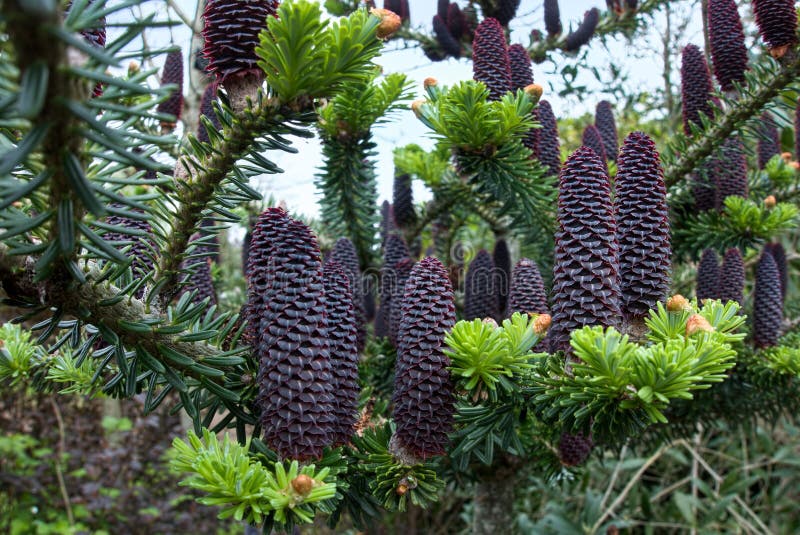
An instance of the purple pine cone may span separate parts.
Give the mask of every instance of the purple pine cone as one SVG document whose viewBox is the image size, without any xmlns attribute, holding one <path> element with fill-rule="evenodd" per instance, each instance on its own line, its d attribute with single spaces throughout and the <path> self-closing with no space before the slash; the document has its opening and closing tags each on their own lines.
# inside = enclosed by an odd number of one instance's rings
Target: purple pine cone
<svg viewBox="0 0 800 535">
<path fill-rule="evenodd" d="M 476 81 L 483 82 L 489 91 L 489 100 L 499 100 L 504 94 L 510 90 L 512 81 L 509 55 L 504 31 L 502 25 L 495 18 L 486 18 L 477 26 L 473 43 L 473 77 Z"/>
<path fill-rule="evenodd" d="M 747 69 L 748 59 L 747 50 L 743 28 L 735 0 L 709 0 L 708 7 L 708 22 L 709 36 L 714 73 L 724 91 L 733 90 L 733 82 L 743 83 L 744 79 L 744 73 Z"/>
<path fill-rule="evenodd" d="M 510 317 L 515 312 L 526 314 L 534 313 L 539 314 L 549 313 L 549 308 L 547 304 L 547 298 L 541 274 L 535 261 L 524 258 L 518 261 L 513 270 L 509 294 L 507 311 L 506 316 Z"/>
<path fill-rule="evenodd" d="M 488 252 L 482 249 L 476 255 L 470 264 L 465 277 L 464 300 L 464 320 L 491 318 L 497 318 L 499 310 L 498 305 L 497 278 L 494 263 Z"/>
<path fill-rule="evenodd" d="M 783 303 L 781 292 L 780 275 L 774 257 L 766 249 L 762 254 L 756 269 L 756 277 L 753 298 L 753 340 L 756 347 L 763 348 L 777 345 L 781 330 Z"/>
<path fill-rule="evenodd" d="M 183 105 L 183 59 L 182 52 L 179 50 L 168 53 L 165 62 L 161 79 L 161 85 L 174 84 L 178 86 L 166 100 L 160 103 L 157 108 L 157 112 L 174 115 L 176 120 L 180 119 Z"/>
<path fill-rule="evenodd" d="M 602 138 L 607 160 L 617 161 L 618 143 L 618 135 L 612 106 L 610 102 L 604 100 L 597 104 L 595 118 L 595 125 Z"/>
<path fill-rule="evenodd" d="M 576 51 L 589 42 L 593 36 L 600 19 L 600 14 L 598 8 L 593 8 L 584 13 L 584 19 L 576 30 L 567 35 L 564 47 L 564 51 L 571 52 Z"/>
<path fill-rule="evenodd" d="M 357 252 L 354 245 L 350 239 L 346 238 L 340 238 L 336 242 L 331 252 L 330 261 L 334 261 L 341 265 L 348 279 L 349 286 L 351 290 L 356 319 L 357 341 L 359 351 L 363 349 L 366 343 L 366 331 L 367 315 L 365 309 L 365 299 L 362 279 Z"/>
<path fill-rule="evenodd" d="M 683 123 L 685 135 L 691 135 L 691 125 L 701 126 L 700 117 L 701 113 L 709 119 L 713 119 L 713 110 L 711 102 L 712 83 L 710 73 L 704 54 L 696 45 L 690 44 L 683 48 L 681 68 L 681 84 Z"/>
<path fill-rule="evenodd" d="M 582 138 L 582 145 L 591 149 L 592 149 L 602 162 L 606 173 L 608 173 L 607 159 L 607 155 L 605 151 L 604 141 L 598 129 L 593 125 L 589 125 L 584 130 Z"/>
<path fill-rule="evenodd" d="M 696 295 L 698 302 L 702 302 L 705 299 L 716 299 L 719 297 L 720 277 L 719 257 L 716 251 L 710 248 L 704 250 L 697 268 Z"/>
<path fill-rule="evenodd" d="M 757 152 L 759 169 L 764 169 L 769 161 L 772 157 L 781 153 L 780 136 L 776 123 L 769 112 L 764 112 L 761 117 L 760 123 L 758 126 L 758 139 Z"/>
<path fill-rule="evenodd" d="M 546 100 L 541 100 L 537 108 L 540 125 L 538 150 L 536 154 L 538 159 L 551 176 L 557 176 L 561 168 L 560 143 L 557 123 L 550 103 Z"/>
<path fill-rule="evenodd" d="M 724 254 L 721 270 L 719 289 L 719 297 L 722 302 L 734 301 L 742 305 L 744 304 L 743 294 L 744 290 L 745 274 L 745 269 L 741 251 L 737 248 L 730 248 Z"/>
<path fill-rule="evenodd" d="M 776 49 L 797 44 L 797 16 L 794 0 L 753 0 L 753 9 L 760 35 L 770 49 Z"/>
</svg>

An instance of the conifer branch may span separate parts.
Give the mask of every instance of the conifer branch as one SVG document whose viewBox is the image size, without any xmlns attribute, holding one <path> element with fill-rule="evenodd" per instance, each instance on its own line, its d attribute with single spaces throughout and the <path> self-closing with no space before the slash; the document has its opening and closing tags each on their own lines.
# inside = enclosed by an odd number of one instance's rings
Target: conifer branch
<svg viewBox="0 0 800 535">
<path fill-rule="evenodd" d="M 118 327 L 121 323 L 157 323 L 162 317 L 149 312 L 143 302 L 124 293 L 121 289 L 106 281 L 98 266 L 91 261 L 84 269 L 86 283 L 78 283 L 66 279 L 52 278 L 38 284 L 33 282 L 35 262 L 33 258 L 9 255 L 7 246 L 0 243 L 0 272 L 3 288 L 13 300 L 33 302 L 59 308 L 65 313 L 81 319 L 94 325 L 106 325 L 116 333 L 121 343 L 128 347 L 141 346 L 158 359 L 163 352 L 161 347 L 189 357 L 200 364 L 205 359 L 222 356 L 224 352 L 211 345 L 200 342 L 186 342 L 178 339 L 185 333 L 169 334 L 158 332 L 156 325 L 147 332 L 126 330 Z M 191 365 L 182 365 L 171 360 L 162 362 L 165 366 L 179 371 L 185 375 L 199 380 L 208 377 L 193 370 Z M 120 295 L 125 298 L 117 301 Z"/>
<path fill-rule="evenodd" d="M 769 60 L 769 64 L 754 78 L 749 73 L 746 78 L 753 82 L 740 91 L 740 97 L 736 100 L 728 100 L 726 111 L 717 113 L 713 120 L 706 121 L 706 128 L 701 132 L 696 133 L 691 141 L 681 134 L 676 135 L 676 140 L 664 154 L 664 160 L 673 160 L 665 165 L 664 179 L 667 187 L 675 185 L 696 168 L 699 163 L 719 149 L 735 130 L 741 128 L 742 124 L 757 114 L 774 98 L 790 85 L 795 82 L 800 74 L 800 55 L 794 55 L 782 64 Z"/>
</svg>

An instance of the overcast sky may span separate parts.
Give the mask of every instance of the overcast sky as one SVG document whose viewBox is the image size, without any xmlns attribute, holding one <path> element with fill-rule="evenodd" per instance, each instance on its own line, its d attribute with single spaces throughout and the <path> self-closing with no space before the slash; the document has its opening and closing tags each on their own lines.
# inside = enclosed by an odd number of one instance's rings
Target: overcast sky
<svg viewBox="0 0 800 535">
<path fill-rule="evenodd" d="M 271 175 L 258 180 L 257 188 L 265 195 L 284 200 L 291 209 L 310 216 L 318 213 L 318 195 L 313 183 L 316 170 L 321 163 L 318 140 L 297 140 L 298 155 L 269 154 L 286 172 L 282 175 Z M 661 53 L 646 51 L 647 46 L 659 47 L 657 30 L 663 25 L 663 15 L 657 15 L 655 24 L 646 38 L 632 45 L 621 39 L 610 42 L 607 49 L 598 41 L 592 41 L 589 57 L 590 63 L 602 71 L 612 64 L 623 67 L 630 78 L 629 83 L 639 89 L 655 89 L 661 86 Z M 472 77 L 472 61 L 450 59 L 432 64 L 418 48 L 401 49 L 400 43 L 390 41 L 378 61 L 385 73 L 402 72 L 408 75 L 418 96 L 422 95 L 422 81 L 430 75 L 446 85 Z M 374 130 L 374 136 L 379 148 L 377 167 L 380 200 L 391 199 L 393 170 L 392 148 L 410 143 L 430 147 L 432 143 L 429 133 L 409 110 L 396 115 L 394 121 Z M 557 54 L 552 56 L 555 62 L 534 66 L 534 80 L 545 87 L 545 95 L 559 117 L 578 116 L 593 109 L 602 96 L 597 83 L 591 73 L 582 73 L 578 80 L 598 89 L 597 93 L 583 102 L 559 98 L 557 92 L 564 87 L 560 77 L 554 72 L 562 58 Z M 527 45 L 531 29 L 543 30 L 541 0 L 522 0 L 517 17 L 511 24 L 511 41 Z M 147 36 L 149 46 L 156 47 L 173 42 L 182 47 L 185 54 L 190 48 L 191 34 L 187 27 L 177 27 L 170 30 L 151 30 Z M 593 7 L 605 9 L 604 0 L 561 0 L 561 14 L 565 29 L 581 20 L 584 12 Z M 436 10 L 436 2 L 432 0 L 409 0 L 412 26 L 422 28 L 430 34 L 431 20 Z M 702 35 L 698 1 L 697 14 L 687 34 L 687 40 L 701 44 Z M 166 18 L 166 3 L 156 0 L 142 4 L 143 12 L 155 10 Z M 194 14 L 196 2 L 192 0 L 175 0 L 179 7 L 190 16 Z M 429 196 L 423 185 L 415 184 L 415 199 L 420 200 Z M 175 13 L 171 12 L 171 18 L 176 21 Z"/>
</svg>

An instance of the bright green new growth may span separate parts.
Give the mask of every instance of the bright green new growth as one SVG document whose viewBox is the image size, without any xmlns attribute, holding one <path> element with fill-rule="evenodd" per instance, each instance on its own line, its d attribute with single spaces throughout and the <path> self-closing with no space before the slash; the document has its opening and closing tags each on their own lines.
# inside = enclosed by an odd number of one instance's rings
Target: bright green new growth
<svg viewBox="0 0 800 535">
<path fill-rule="evenodd" d="M 41 359 L 40 348 L 30 341 L 31 332 L 20 328 L 18 324 L 5 323 L 0 328 L 0 381 L 11 380 L 10 387 L 27 379 L 31 370 L 36 366 Z"/>
<path fill-rule="evenodd" d="M 302 96 L 313 98 L 325 97 L 342 84 L 360 80 L 369 76 L 372 71 L 369 61 L 378 55 L 383 43 L 374 35 L 381 19 L 370 15 L 364 10 L 358 10 L 348 17 L 332 23 L 322 20 L 322 12 L 319 5 L 305 0 L 293 2 L 285 2 L 278 8 L 277 17 L 270 17 L 267 22 L 267 29 L 262 32 L 256 52 L 261 59 L 258 64 L 264 71 L 269 85 L 282 102 L 290 102 Z"/>
<path fill-rule="evenodd" d="M 501 327 L 478 319 L 458 322 L 446 336 L 445 343 L 451 348 L 444 353 L 450 358 L 452 375 L 459 379 L 459 386 L 468 391 L 477 399 L 487 394 L 493 402 L 497 399 L 497 386 L 508 393 L 514 392 L 515 388 L 511 380 L 515 376 L 519 376 L 532 366 L 528 361 L 534 356 L 529 350 L 541 339 L 533 330 L 533 319 L 524 314 L 514 313 L 512 318 L 504 320 Z"/>
<path fill-rule="evenodd" d="M 336 494 L 336 482 L 325 482 L 331 469 L 326 468 L 316 471 L 314 465 L 300 467 L 297 461 L 292 461 L 287 470 L 282 461 L 272 464 L 272 470 L 249 455 L 249 440 L 244 446 L 232 441 L 226 434 L 221 441 L 207 429 L 203 429 L 202 439 L 190 430 L 186 443 L 178 437 L 173 441 L 171 467 L 174 472 L 191 474 L 180 483 L 208 494 L 198 499 L 199 503 L 222 507 L 219 518 L 233 518 L 238 521 L 244 520 L 250 523 L 260 523 L 269 515 L 277 525 L 312 522 L 315 512 L 313 504 L 333 498 Z M 291 482 L 300 475 L 308 476 L 313 481 L 310 491 L 304 494 L 297 492 Z"/>
<path fill-rule="evenodd" d="M 540 366 L 533 377 L 535 402 L 543 405 L 536 409 L 557 416 L 564 422 L 573 419 L 576 427 L 587 425 L 592 418 L 592 429 L 623 430 L 627 433 L 650 424 L 668 422 L 664 412 L 673 399 L 692 399 L 692 391 L 707 388 L 726 379 L 726 372 L 734 366 L 736 353 L 731 346 L 744 338 L 744 333 L 734 333 L 745 322 L 745 317 L 738 314 L 739 305 L 734 302 L 707 301 L 700 310 L 694 303 L 693 309 L 669 313 L 661 303 L 646 321 L 650 331 L 648 335 L 649 343 L 642 345 L 633 342 L 613 328 L 585 327 L 572 333 L 571 342 L 577 361 L 572 364 L 571 373 L 567 374 L 560 362 L 550 358 L 545 365 Z M 700 331 L 686 335 L 687 322 L 693 314 L 699 314 L 714 328 L 713 332 Z"/>
</svg>

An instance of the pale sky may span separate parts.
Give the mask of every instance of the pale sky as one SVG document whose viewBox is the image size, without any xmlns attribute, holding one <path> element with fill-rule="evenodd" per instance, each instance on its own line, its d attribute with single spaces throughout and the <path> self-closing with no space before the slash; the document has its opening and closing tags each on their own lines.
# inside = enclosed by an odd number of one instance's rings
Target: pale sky
<svg viewBox="0 0 800 535">
<path fill-rule="evenodd" d="M 314 177 L 317 167 L 322 163 L 318 140 L 297 140 L 298 155 L 279 153 L 266 155 L 281 166 L 286 173 L 256 178 L 256 187 L 266 197 L 270 195 L 285 201 L 290 209 L 311 216 L 317 215 L 319 209 Z M 664 16 L 659 14 L 647 37 L 632 45 L 623 39 L 611 41 L 606 49 L 598 39 L 590 43 L 589 64 L 606 73 L 610 64 L 622 66 L 630 77 L 629 84 L 638 90 L 662 87 L 660 52 L 646 50 L 647 46 L 660 47 L 658 29 L 663 26 Z M 437 78 L 441 84 L 448 85 L 472 77 L 472 61 L 450 59 L 435 63 L 427 59 L 420 49 L 401 49 L 400 43 L 390 41 L 377 61 L 386 73 L 401 72 L 408 74 L 417 96 L 422 96 L 422 80 L 430 76 Z M 409 111 L 398 112 L 392 122 L 375 129 L 374 138 L 378 146 L 377 171 L 380 202 L 385 199 L 391 200 L 393 171 L 392 148 L 414 142 L 426 148 L 433 145 L 429 132 Z M 591 98 L 583 102 L 561 98 L 556 94 L 564 87 L 560 75 L 554 72 L 564 58 L 557 53 L 552 56 L 554 61 L 534 66 L 534 80 L 545 88 L 545 98 L 550 101 L 558 117 L 577 116 L 594 109 L 597 102 L 603 99 L 602 88 L 591 73 L 582 72 L 577 81 L 598 89 Z M 536 27 L 544 32 L 541 9 L 542 0 L 522 0 L 517 17 L 511 23 L 511 41 L 528 45 L 530 31 Z M 147 37 L 150 48 L 166 45 L 171 41 L 182 47 L 185 55 L 190 49 L 191 32 L 185 26 L 172 28 L 171 32 L 162 29 L 149 31 Z M 561 0 L 561 17 L 565 30 L 582 20 L 583 13 L 592 7 L 605 8 L 604 0 Z M 436 10 L 436 2 L 432 0 L 410 0 L 411 25 L 431 33 L 431 20 Z M 702 35 L 699 12 L 699 2 L 695 2 L 696 15 L 687 33 L 687 41 L 701 45 Z M 146 14 L 155 10 L 166 18 L 166 3 L 159 0 L 142 2 L 141 8 Z M 193 15 L 196 3 L 192 0 L 174 0 L 189 16 Z M 420 184 L 414 184 L 415 200 L 429 199 L 429 192 Z M 171 20 L 178 20 L 172 11 Z M 680 2 L 689 6 L 693 2 Z"/>
</svg>

